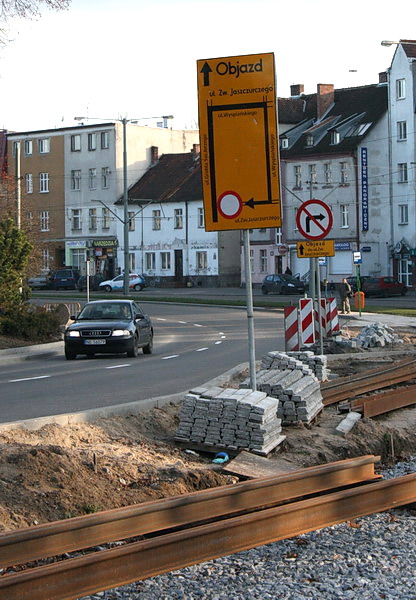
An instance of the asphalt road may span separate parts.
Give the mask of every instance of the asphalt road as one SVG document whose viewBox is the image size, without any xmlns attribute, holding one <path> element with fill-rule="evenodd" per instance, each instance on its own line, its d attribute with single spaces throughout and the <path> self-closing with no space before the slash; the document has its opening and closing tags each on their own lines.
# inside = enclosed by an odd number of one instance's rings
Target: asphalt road
<svg viewBox="0 0 416 600">
<path fill-rule="evenodd" d="M 202 384 L 236 366 L 249 360 L 247 315 L 245 309 L 159 303 L 142 303 L 153 321 L 155 332 L 154 354 L 149 356 L 141 354 L 135 359 L 118 356 L 104 356 L 91 359 L 80 357 L 74 361 L 66 361 L 63 355 L 42 360 L 20 362 L 0 368 L 0 422 L 6 422 L 78 411 L 147 399 L 181 392 Z M 256 359 L 260 359 L 269 350 L 284 350 L 283 319 L 281 311 L 255 310 Z"/>
</svg>

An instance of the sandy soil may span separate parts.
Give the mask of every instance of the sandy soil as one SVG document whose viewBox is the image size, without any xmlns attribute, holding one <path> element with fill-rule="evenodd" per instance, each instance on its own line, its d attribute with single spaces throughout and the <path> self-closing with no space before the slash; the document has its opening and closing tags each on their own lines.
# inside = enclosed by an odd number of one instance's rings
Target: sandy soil
<svg viewBox="0 0 416 600">
<path fill-rule="evenodd" d="M 0 433 L 0 531 L 9 530 L 145 501 L 236 482 L 238 478 L 221 473 L 221 467 L 212 463 L 213 456 L 207 453 L 192 454 L 176 446 L 173 439 L 177 423 L 178 406 L 171 404 L 136 416 L 102 419 L 93 424 L 65 426 L 48 425 L 37 431 L 19 429 Z M 380 454 L 385 462 L 416 455 L 416 405 L 372 419 L 363 419 L 346 438 L 336 435 L 334 431 L 344 415 L 337 414 L 335 407 L 327 407 L 312 426 L 298 426 L 284 429 L 283 433 L 287 436 L 280 449 L 268 457 L 284 470 L 299 468 L 365 454 Z M 353 359 L 331 366 L 332 371 L 344 375 L 346 370 L 366 368 L 356 354 Z M 406 346 L 414 350 L 414 340 L 409 338 Z"/>
</svg>

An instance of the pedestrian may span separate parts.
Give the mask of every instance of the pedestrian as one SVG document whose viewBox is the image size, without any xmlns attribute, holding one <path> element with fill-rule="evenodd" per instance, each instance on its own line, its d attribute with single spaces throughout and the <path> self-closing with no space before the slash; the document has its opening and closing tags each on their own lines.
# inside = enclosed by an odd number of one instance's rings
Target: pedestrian
<svg viewBox="0 0 416 600">
<path fill-rule="evenodd" d="M 289 266 L 288 265 L 285 271 L 285 274 L 288 275 L 292 275 L 292 272 Z"/>
<path fill-rule="evenodd" d="M 352 291 L 351 287 L 346 278 L 343 279 L 340 285 L 339 290 L 341 301 L 341 314 L 350 314 L 351 311 L 350 306 L 350 297 L 352 297 Z"/>
</svg>

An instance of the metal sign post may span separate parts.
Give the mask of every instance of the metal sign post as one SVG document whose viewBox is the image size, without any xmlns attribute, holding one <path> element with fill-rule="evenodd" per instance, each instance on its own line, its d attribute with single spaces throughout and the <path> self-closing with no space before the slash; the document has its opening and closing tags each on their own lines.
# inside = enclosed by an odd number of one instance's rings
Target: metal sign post
<svg viewBox="0 0 416 600">
<path fill-rule="evenodd" d="M 247 308 L 248 330 L 249 360 L 249 365 L 250 385 L 251 389 L 256 390 L 255 346 L 253 302 L 252 293 L 252 284 L 250 264 L 250 246 L 249 233 L 248 229 L 243 231 L 244 247 L 244 258 L 245 272 L 246 292 Z"/>
</svg>

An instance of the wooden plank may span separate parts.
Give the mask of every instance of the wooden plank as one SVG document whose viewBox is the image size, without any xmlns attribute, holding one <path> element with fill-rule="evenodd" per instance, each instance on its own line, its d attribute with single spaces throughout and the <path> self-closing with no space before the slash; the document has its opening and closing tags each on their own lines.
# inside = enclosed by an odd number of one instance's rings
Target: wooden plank
<svg viewBox="0 0 416 600">
<path fill-rule="evenodd" d="M 260 456 L 254 455 L 246 451 L 242 451 L 231 461 L 223 465 L 223 471 L 228 473 L 237 475 L 252 479 L 284 474 L 297 470 L 299 467 L 288 464 L 283 467 L 279 461 L 279 465 L 274 461 Z"/>
</svg>

